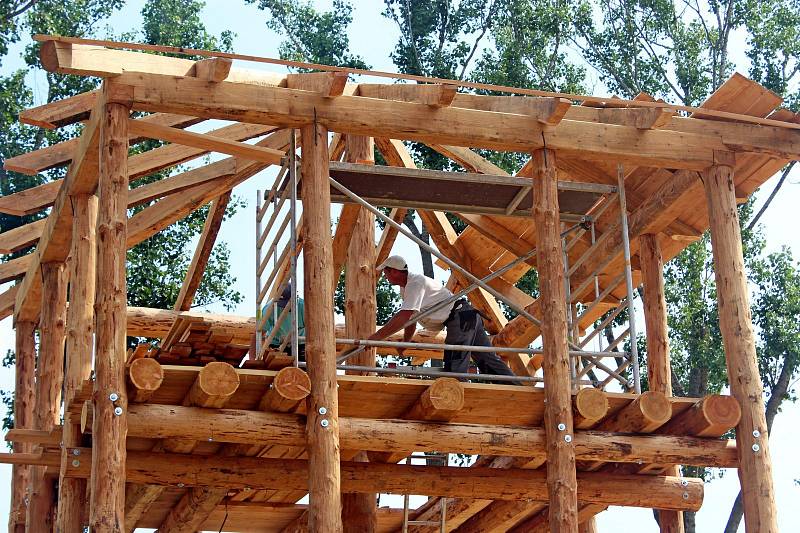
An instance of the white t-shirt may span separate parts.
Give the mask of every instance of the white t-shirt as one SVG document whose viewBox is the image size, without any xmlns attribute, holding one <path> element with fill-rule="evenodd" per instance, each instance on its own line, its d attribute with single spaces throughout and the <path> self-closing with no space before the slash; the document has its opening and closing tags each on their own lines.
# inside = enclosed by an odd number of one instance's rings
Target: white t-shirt
<svg viewBox="0 0 800 533">
<path fill-rule="evenodd" d="M 451 292 L 435 280 L 419 274 L 408 273 L 406 285 L 400 290 L 403 301 L 401 310 L 422 311 L 452 296 Z M 433 330 L 443 329 L 444 321 L 448 318 L 453 304 L 445 306 L 429 315 L 422 318 L 419 322 L 424 329 Z"/>
</svg>

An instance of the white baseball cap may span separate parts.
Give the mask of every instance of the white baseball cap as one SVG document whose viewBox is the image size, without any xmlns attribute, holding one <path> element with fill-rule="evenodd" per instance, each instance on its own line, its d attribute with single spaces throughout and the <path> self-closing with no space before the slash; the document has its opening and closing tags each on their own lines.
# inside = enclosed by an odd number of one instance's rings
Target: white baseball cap
<svg viewBox="0 0 800 533">
<path fill-rule="evenodd" d="M 381 271 L 386 268 L 390 268 L 398 270 L 408 270 L 407 264 L 405 260 L 402 256 L 396 255 L 392 255 L 387 258 L 382 264 L 377 267 L 377 271 Z"/>
</svg>

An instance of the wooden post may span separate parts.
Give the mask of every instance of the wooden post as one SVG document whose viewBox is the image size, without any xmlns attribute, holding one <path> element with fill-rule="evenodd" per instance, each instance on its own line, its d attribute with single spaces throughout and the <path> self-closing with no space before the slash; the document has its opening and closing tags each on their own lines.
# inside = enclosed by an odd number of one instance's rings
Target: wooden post
<svg viewBox="0 0 800 533">
<path fill-rule="evenodd" d="M 101 124 L 100 142 L 99 201 L 97 233 L 98 246 L 97 275 L 95 374 L 92 465 L 90 483 L 91 494 L 90 529 L 99 531 L 124 532 L 125 472 L 127 421 L 127 400 L 125 374 L 126 308 L 126 256 L 128 176 L 127 165 L 129 107 L 118 103 L 108 103 Z"/>
<path fill-rule="evenodd" d="M 541 148 L 533 153 L 534 168 L 533 183 L 533 214 L 538 244 L 537 257 L 542 307 L 549 310 L 542 318 L 542 332 L 544 356 L 543 367 L 546 400 L 544 423 L 547 439 L 547 481 L 550 504 L 549 518 L 551 531 L 577 533 L 578 526 L 575 454 L 572 442 L 574 436 L 571 391 L 570 365 L 567 340 L 567 313 L 561 238 L 559 232 L 559 212 L 555 152 Z"/>
<path fill-rule="evenodd" d="M 14 424 L 15 429 L 33 429 L 33 411 L 35 398 L 34 394 L 35 350 L 35 324 L 27 321 L 21 321 L 16 324 L 15 369 Z M 25 532 L 25 525 L 29 483 L 30 483 L 32 468 L 26 465 L 14 465 L 12 472 L 12 496 L 9 519 L 9 533 Z M 15 442 L 13 446 L 13 453 L 31 453 L 32 445 L 28 443 L 19 443 Z"/>
<path fill-rule="evenodd" d="M 349 246 L 346 262 L 345 293 L 345 306 L 346 334 L 348 338 L 365 339 L 375 331 L 377 309 L 375 259 L 376 253 L 374 229 L 375 225 L 374 214 L 359 206 Z M 377 530 L 377 494 L 367 494 L 345 493 L 342 497 L 342 519 L 345 530 L 371 533 Z M 363 136 L 347 135 L 345 139 L 345 161 L 352 163 L 374 164 L 374 143 L 372 138 Z M 357 355 L 353 360 L 353 364 L 363 366 L 375 366 L 375 349 L 368 349 Z M 361 451 L 350 460 L 358 462 L 368 462 L 367 452 Z M 358 374 L 362 372 L 347 372 Z"/>
<path fill-rule="evenodd" d="M 64 404 L 68 405 L 85 380 L 90 377 L 92 347 L 94 326 L 95 274 L 97 247 L 96 239 L 97 197 L 93 195 L 73 196 L 73 232 L 70 269 L 69 304 L 67 316 L 66 369 L 64 385 Z M 82 531 L 84 525 L 82 521 L 86 500 L 86 481 L 82 479 L 66 478 L 62 469 L 60 476 L 57 527 L 59 531 Z M 63 441 L 65 447 L 81 446 L 80 419 L 65 410 Z"/>
<path fill-rule="evenodd" d="M 40 348 L 37 366 L 34 429 L 50 431 L 60 422 L 61 394 L 64 374 L 64 352 L 66 317 L 67 280 L 65 265 L 62 261 L 42 264 L 42 306 L 40 322 Z M 27 527 L 29 531 L 50 531 L 53 526 L 53 508 L 54 486 L 53 479 L 45 475 L 45 467 L 35 466 L 33 470 L 30 500 L 27 517 Z"/>
<path fill-rule="evenodd" d="M 327 129 L 315 123 L 302 128 L 302 179 L 305 229 L 304 249 L 305 321 L 307 334 L 306 355 L 312 392 L 307 401 L 307 443 L 309 459 L 309 531 L 342 532 L 341 511 L 339 427 L 333 310 L 332 237 L 330 231 L 330 193 L 328 177 Z"/>
<path fill-rule="evenodd" d="M 744 511 L 745 526 L 748 533 L 778 531 L 766 421 L 762 382 L 759 375 L 742 249 L 741 237 L 733 177 L 733 160 L 718 164 L 703 172 L 712 242 L 721 332 L 724 346 L 731 392 L 741 405 L 741 418 L 736 430 L 737 448 L 740 462 L 739 473 Z"/>
<path fill-rule="evenodd" d="M 648 382 L 650 391 L 662 392 L 667 396 L 672 396 L 671 371 L 668 336 L 667 313 L 664 288 L 663 263 L 661 248 L 656 236 L 652 234 L 644 234 L 639 237 L 639 256 L 644 288 L 644 313 L 646 326 Z M 683 512 L 660 510 L 658 523 L 662 533 L 682 533 L 684 529 Z M 676 465 L 669 468 L 667 475 L 680 476 L 680 467 Z"/>
</svg>

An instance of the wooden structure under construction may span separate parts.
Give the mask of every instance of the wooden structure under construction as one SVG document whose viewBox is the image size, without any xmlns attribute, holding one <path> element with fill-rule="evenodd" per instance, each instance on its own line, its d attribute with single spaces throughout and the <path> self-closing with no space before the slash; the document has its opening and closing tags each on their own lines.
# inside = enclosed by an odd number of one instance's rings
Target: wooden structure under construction
<svg viewBox="0 0 800 533">
<path fill-rule="evenodd" d="M 594 515 L 613 505 L 658 508 L 661 531 L 682 531 L 682 512 L 702 506 L 703 481 L 680 477 L 676 464 L 738 468 L 747 532 L 777 532 L 768 438 L 749 307 L 736 206 L 788 161 L 800 157 L 800 122 L 773 93 L 737 74 L 698 108 L 675 107 L 642 95 L 633 101 L 517 90 L 518 95 L 488 96 L 456 91 L 456 83 L 354 84 L 343 70 L 290 75 L 232 67 L 232 54 L 213 53 L 199 61 L 121 50 L 132 46 L 41 36 L 43 65 L 50 71 L 102 78 L 101 89 L 25 111 L 20 121 L 52 129 L 84 121 L 81 137 L 9 159 L 5 168 L 29 174 L 68 164 L 67 177 L 0 199 L 0 211 L 23 216 L 51 208 L 48 217 L 0 235 L 3 254 L 35 245 L 31 253 L 1 264 L 2 280 L 21 279 L 0 297 L 0 317 L 13 316 L 16 334 L 15 428 L 7 436 L 15 448 L 2 461 L 14 463 L 11 531 L 131 531 L 140 526 L 166 531 L 435 531 L 442 516 L 447 531 L 593 531 Z M 391 207 L 395 222 L 416 208 L 440 254 L 464 268 L 451 270 L 454 293 L 517 257 L 529 257 L 468 296 L 486 315 L 495 346 L 521 349 L 503 354 L 518 377 L 543 376 L 543 385 L 509 385 L 337 373 L 337 339 L 365 339 L 375 329 L 375 266 L 388 255 L 398 231 L 390 224 L 377 240 L 372 211 L 330 185 L 330 177 L 374 204 Z M 307 371 L 295 366 L 286 351 L 255 349 L 256 318 L 188 312 L 233 188 L 261 171 L 299 158 L 301 217 L 296 242 L 267 273 L 285 279 L 296 254 L 303 257 Z M 721 326 L 732 396 L 672 397 L 662 265 L 711 228 Z M 177 302 L 171 311 L 126 306 L 125 251 L 207 203 L 212 208 Z M 626 299 L 625 268 L 632 268 L 632 284 L 644 284 L 648 392 L 607 392 L 576 377 L 603 369 L 628 377 L 633 359 L 614 370 L 588 355 L 572 357 L 598 320 Z M 422 142 L 452 159 L 467 172 L 442 174 L 416 169 L 402 141 Z M 397 464 L 414 451 L 479 455 L 471 467 Z M 523 152 L 531 159 L 512 177 L 471 149 Z M 135 180 L 211 152 L 230 156 L 141 186 Z M 375 505 L 380 493 L 427 495 L 428 502 L 408 513 Z M 347 323 L 339 330 L 332 321 L 334 280 L 346 268 Z M 441 356 L 442 335 L 426 335 L 413 363 Z M 531 267 L 537 269 L 541 294 L 535 299 L 513 285 Z M 233 122 L 202 134 L 183 129 L 211 118 Z M 130 145 L 153 138 L 170 143 L 129 157 Z M 506 321 L 494 294 L 512 303 L 525 313 Z M 126 336 L 158 338 L 159 343 L 126 350 Z M 561 238 L 565 226 L 589 220 L 592 229 Z M 457 235 L 443 212 L 456 213 L 469 227 Z M 332 236 L 331 202 L 345 202 Z M 364 350 L 353 363 L 374 367 L 375 354 Z M 389 166 L 373 165 L 373 143 Z M 278 281 L 258 291 L 274 297 Z M 736 441 L 720 438 L 735 426 Z M 129 207 L 148 204 L 129 218 Z"/>
</svg>

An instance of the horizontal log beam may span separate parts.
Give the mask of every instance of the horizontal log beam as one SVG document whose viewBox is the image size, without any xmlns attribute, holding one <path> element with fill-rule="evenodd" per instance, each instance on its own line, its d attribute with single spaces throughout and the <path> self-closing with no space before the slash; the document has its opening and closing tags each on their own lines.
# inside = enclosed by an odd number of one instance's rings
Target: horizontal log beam
<svg viewBox="0 0 800 533">
<path fill-rule="evenodd" d="M 449 107 L 434 107 L 423 104 L 345 96 L 332 99 L 307 91 L 225 82 L 209 86 L 196 78 L 126 72 L 107 82 L 129 87 L 133 94 L 134 109 L 157 112 L 190 113 L 201 117 L 298 127 L 316 121 L 330 130 L 344 133 L 511 151 L 532 151 L 546 144 L 549 148 L 590 159 L 672 168 L 704 169 L 713 164 L 713 151 L 726 148 L 716 137 L 654 129 L 645 135 L 633 127 L 563 120 L 556 126 L 544 126 L 539 123 L 547 116 L 528 116 Z"/>
<path fill-rule="evenodd" d="M 375 451 L 446 451 L 454 453 L 513 456 L 545 458 L 545 432 L 540 428 L 443 423 L 401 420 L 375 420 L 343 417 L 340 421 L 340 439 L 342 448 Z M 129 437 L 173 439 L 177 438 L 245 444 L 270 443 L 289 446 L 305 446 L 305 418 L 297 415 L 230 409 L 214 411 L 182 406 L 146 404 L 129 406 Z M 577 460 L 620 462 L 668 463 L 722 467 L 736 466 L 736 450 L 732 441 L 691 437 L 626 435 L 606 432 L 578 431 L 573 440 Z"/>
<path fill-rule="evenodd" d="M 437 496 L 469 498 L 480 497 L 509 500 L 526 499 L 543 501 L 548 498 L 544 471 L 513 469 L 504 471 L 502 477 L 498 477 L 496 469 L 478 468 L 439 467 L 346 462 L 341 465 L 342 491 L 360 493 L 422 494 Z M 126 457 L 127 481 L 137 483 L 214 487 L 293 490 L 306 490 L 308 485 L 307 461 L 292 459 L 270 459 L 243 457 L 193 456 L 130 451 Z M 619 476 L 582 472 L 578 477 L 578 496 L 582 501 L 612 505 L 662 508 L 680 510 L 699 510 L 703 498 L 703 481 L 698 479 L 654 476 Z M 66 477 L 87 478 L 90 474 L 90 461 L 70 460 L 64 465 Z M 91 457 L 91 450 L 83 448 L 77 456 Z M 73 457 L 74 449 L 66 449 L 67 458 Z"/>
</svg>

